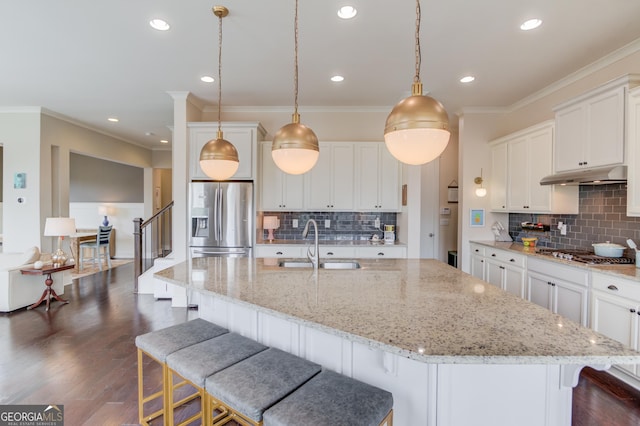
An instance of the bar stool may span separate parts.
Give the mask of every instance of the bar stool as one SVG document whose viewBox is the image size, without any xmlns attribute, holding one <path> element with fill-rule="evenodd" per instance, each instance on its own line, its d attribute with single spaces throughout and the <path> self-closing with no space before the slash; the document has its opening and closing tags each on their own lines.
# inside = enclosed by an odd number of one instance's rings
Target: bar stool
<svg viewBox="0 0 640 426">
<path fill-rule="evenodd" d="M 393 397 L 391 393 L 340 374 L 327 370 L 323 370 L 287 397 L 264 412 L 264 426 L 285 426 L 303 424 L 318 426 L 333 426 L 337 425 L 364 426 L 393 425 Z"/>
<path fill-rule="evenodd" d="M 150 421 L 162 415 L 166 415 L 166 411 L 169 404 L 168 397 L 173 394 L 173 389 L 168 389 L 169 377 L 169 370 L 165 362 L 168 355 L 179 350 L 200 342 L 211 339 L 217 336 L 228 333 L 228 330 L 199 318 L 190 321 L 152 332 L 137 336 L 135 342 L 137 347 L 138 371 L 138 396 L 139 420 L 140 424 L 147 426 Z M 143 354 L 162 366 L 162 385 L 161 390 L 144 397 L 143 360 Z M 145 416 L 144 409 L 145 404 L 162 396 L 162 407 L 152 413 Z M 184 385 L 179 383 L 177 387 Z"/>
<path fill-rule="evenodd" d="M 228 415 L 212 425 L 217 426 L 225 424 L 232 420 L 242 425 L 249 426 L 261 426 L 264 411 L 285 397 L 322 370 L 321 366 L 317 364 L 274 348 L 270 348 L 261 352 L 208 377 L 205 382 L 205 388 L 212 407 L 218 406 L 228 410 Z"/>
<path fill-rule="evenodd" d="M 221 407 L 210 407 L 210 400 L 206 396 L 204 388 L 206 378 L 239 362 L 267 349 L 264 345 L 235 333 L 228 333 L 185 348 L 168 355 L 166 359 L 166 363 L 170 370 L 169 377 L 169 390 L 173 387 L 173 372 L 197 389 L 197 394 L 200 398 L 201 410 L 178 425 L 186 425 L 201 417 L 203 425 L 210 425 L 212 421 L 217 421 L 226 416 L 228 412 Z M 182 405 L 184 400 L 174 403 L 173 394 L 169 399 L 173 402 L 168 405 L 168 411 L 165 423 L 172 422 L 175 407 Z M 220 411 L 219 415 L 212 419 L 212 413 L 214 409 Z M 188 396 L 185 400 L 191 400 Z"/>
</svg>

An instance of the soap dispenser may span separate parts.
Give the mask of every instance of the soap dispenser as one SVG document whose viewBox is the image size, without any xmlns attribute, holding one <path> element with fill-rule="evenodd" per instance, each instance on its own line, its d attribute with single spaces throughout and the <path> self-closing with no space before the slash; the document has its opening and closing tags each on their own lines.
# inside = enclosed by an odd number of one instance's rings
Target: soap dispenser
<svg viewBox="0 0 640 426">
<path fill-rule="evenodd" d="M 636 243 L 631 239 L 627 239 L 627 243 L 631 249 L 635 250 L 636 258 L 636 259 L 635 263 L 637 268 L 640 268 L 640 259 L 639 254 L 640 256 L 640 250 L 638 250 Z"/>
</svg>

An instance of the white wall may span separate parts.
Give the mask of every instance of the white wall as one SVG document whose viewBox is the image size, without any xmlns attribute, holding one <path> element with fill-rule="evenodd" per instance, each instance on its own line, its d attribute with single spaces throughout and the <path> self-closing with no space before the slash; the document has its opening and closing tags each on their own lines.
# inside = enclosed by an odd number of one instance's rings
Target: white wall
<svg viewBox="0 0 640 426">
<path fill-rule="evenodd" d="M 133 219 L 144 216 L 144 203 L 103 203 L 88 202 L 84 203 L 70 203 L 69 210 L 69 216 L 75 218 L 77 229 L 97 229 L 102 223 L 105 217 L 98 213 L 99 207 L 103 205 L 109 207 L 110 213 L 108 216 L 109 223 L 116 230 L 115 235 L 116 251 L 111 255 L 117 258 L 134 258 Z"/>
</svg>

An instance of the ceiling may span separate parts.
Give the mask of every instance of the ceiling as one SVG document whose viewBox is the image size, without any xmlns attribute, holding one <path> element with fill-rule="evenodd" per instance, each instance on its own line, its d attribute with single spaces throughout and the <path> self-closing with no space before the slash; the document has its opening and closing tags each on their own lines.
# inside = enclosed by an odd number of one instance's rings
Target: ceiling
<svg viewBox="0 0 640 426">
<path fill-rule="evenodd" d="M 293 39 L 294 0 L 121 0 L 99 1 L 75 0 L 3 0 L 0 4 L 0 112 L 38 106 L 89 127 L 136 144 L 161 149 L 160 139 L 171 139 L 173 103 L 168 91 L 189 91 L 205 105 L 217 106 L 217 83 L 201 83 L 201 75 L 217 76 L 218 20 L 211 12 L 212 5 L 226 5 L 231 12 L 223 21 L 222 82 L 222 113 L 225 107 L 291 107 L 293 103 Z M 506 107 L 631 42 L 640 39 L 640 1 L 634 0 L 422 0 L 421 46 L 422 54 L 421 78 L 426 91 L 442 102 L 452 117 L 464 107 Z M 389 108 L 409 94 L 414 72 L 415 1 L 411 0 L 299 0 L 299 109 L 344 107 Z M 337 7 L 347 4 L 355 5 L 359 15 L 348 21 L 337 18 Z M 544 21 L 540 28 L 525 33 L 518 28 L 524 20 L 537 16 Z M 172 26 L 168 32 L 158 32 L 147 24 L 154 18 L 162 18 Z M 477 79 L 466 86 L 457 80 L 470 73 Z M 328 79 L 336 73 L 346 78 L 338 85 Z M 107 122 L 109 116 L 118 117 L 119 123 Z"/>
</svg>

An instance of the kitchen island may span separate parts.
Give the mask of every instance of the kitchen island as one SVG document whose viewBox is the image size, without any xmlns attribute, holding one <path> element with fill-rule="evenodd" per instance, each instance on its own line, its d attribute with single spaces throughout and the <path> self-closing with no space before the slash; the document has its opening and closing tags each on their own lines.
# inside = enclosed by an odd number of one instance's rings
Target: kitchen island
<svg viewBox="0 0 640 426">
<path fill-rule="evenodd" d="M 355 270 L 318 270 L 280 267 L 275 259 L 229 258 L 199 258 L 178 264 L 155 274 L 156 278 L 198 292 L 200 296 L 199 313 L 201 317 L 272 346 L 317 362 L 330 369 L 393 392 L 396 425 L 571 425 L 571 390 L 583 365 L 606 369 L 610 364 L 639 363 L 640 354 L 614 341 L 438 261 L 413 259 L 358 260 L 362 268 Z"/>
</svg>

